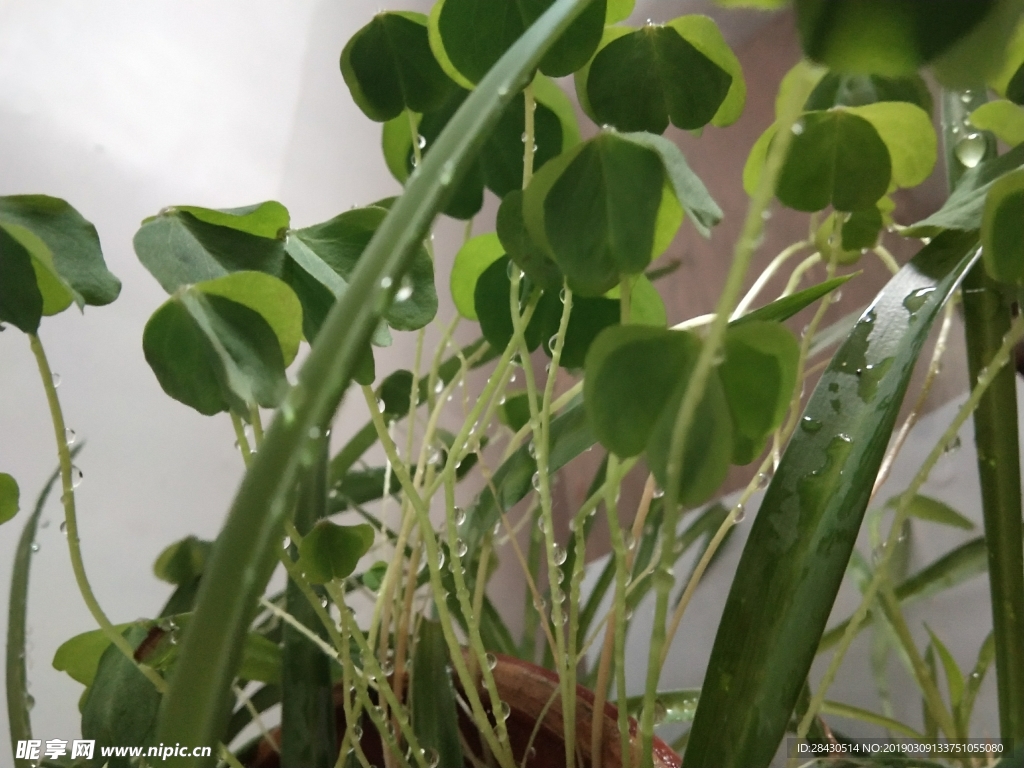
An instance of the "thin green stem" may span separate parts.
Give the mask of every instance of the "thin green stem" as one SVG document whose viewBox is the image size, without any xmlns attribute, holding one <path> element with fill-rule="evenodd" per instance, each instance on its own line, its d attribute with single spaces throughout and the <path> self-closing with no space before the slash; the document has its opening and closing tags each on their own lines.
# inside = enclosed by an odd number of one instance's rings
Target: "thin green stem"
<svg viewBox="0 0 1024 768">
<path fill-rule="evenodd" d="M 244 464 L 248 469 L 252 459 L 252 454 L 247 435 L 246 435 L 243 422 L 239 416 L 233 412 L 230 412 L 230 417 L 236 437 L 236 445 L 241 453 Z"/>
<path fill-rule="evenodd" d="M 65 530 L 74 577 L 85 604 L 106 638 L 125 655 L 162 694 L 167 690 L 166 681 L 152 667 L 135 661 L 135 650 L 115 627 L 100 606 L 87 577 L 81 552 L 74 489 L 74 474 L 77 470 L 72 464 L 71 452 L 67 442 L 65 422 L 53 379 L 53 374 L 38 335 L 28 334 L 31 348 L 36 360 L 49 408 L 57 445 L 63 494 L 61 498 L 65 513 Z"/>
<path fill-rule="evenodd" d="M 973 421 L 982 499 L 994 635 L 996 672 L 1001 736 L 1019 743 L 1024 739 L 1024 546 L 1022 542 L 1022 514 L 1018 412 L 1014 371 L 1012 365 L 999 373 L 984 397 L 980 399 Z M 974 387 L 1011 325 L 1013 298 L 1005 288 L 988 276 L 983 263 L 978 263 L 966 276 L 963 285 L 964 322 L 970 382 Z M 967 116 L 987 99 L 985 87 L 963 92 L 942 92 L 944 145 L 951 189 L 966 169 L 955 152 L 958 143 L 970 130 Z M 987 157 L 995 156 L 995 140 L 986 134 Z"/>
<path fill-rule="evenodd" d="M 673 426 L 668 459 L 662 546 L 659 566 L 653 575 L 656 591 L 656 602 L 641 721 L 642 747 L 642 768 L 653 768 L 653 744 L 655 720 L 655 706 L 663 652 L 666 641 L 666 625 L 670 592 L 675 582 L 672 570 L 680 508 L 678 500 L 681 486 L 683 453 L 698 406 L 702 400 L 732 312 L 738 301 L 744 279 L 754 253 L 760 244 L 765 220 L 762 214 L 768 207 L 774 195 L 776 182 L 793 136 L 791 128 L 796 122 L 812 84 L 806 76 L 803 82 L 796 84 L 781 107 L 776 138 L 769 151 L 761 180 L 753 196 L 735 249 L 732 263 L 716 307 L 715 316 L 703 344 Z"/>
</svg>

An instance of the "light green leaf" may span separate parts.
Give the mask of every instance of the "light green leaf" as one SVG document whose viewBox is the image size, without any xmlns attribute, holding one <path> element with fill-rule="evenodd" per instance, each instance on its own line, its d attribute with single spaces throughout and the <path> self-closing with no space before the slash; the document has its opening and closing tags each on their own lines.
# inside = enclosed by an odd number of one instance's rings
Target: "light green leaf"
<svg viewBox="0 0 1024 768">
<path fill-rule="evenodd" d="M 916 105 L 901 101 L 885 101 L 858 107 L 847 107 L 845 111 L 864 118 L 875 128 L 888 150 L 891 162 L 892 183 L 905 188 L 918 185 L 930 176 L 937 158 L 937 137 L 928 113 Z"/>
<path fill-rule="evenodd" d="M 413 129 L 418 129 L 422 116 L 417 113 L 411 113 L 403 113 L 383 123 L 382 130 L 382 149 L 386 165 L 388 169 L 396 180 L 403 184 L 407 181 L 410 173 L 408 157 L 412 151 L 413 135 Z"/>
<path fill-rule="evenodd" d="M 991 131 L 1000 140 L 1013 147 L 1024 142 L 1024 109 L 1011 101 L 1003 99 L 985 103 L 971 113 L 970 120 L 973 126 L 981 130 Z"/>
<path fill-rule="evenodd" d="M 932 644 L 938 654 L 946 676 L 951 708 L 956 711 L 961 703 L 964 693 L 964 682 L 963 675 L 957 663 L 951 653 L 929 626 L 925 624 L 926 629 L 931 639 Z"/>
<path fill-rule="evenodd" d="M 981 226 L 981 233 L 983 248 L 983 258 L 986 270 L 995 280 L 1011 284 L 1024 282 L 1024 169 L 1019 169 L 1004 176 L 995 182 L 987 194 Z"/>
<path fill-rule="evenodd" d="M 964 530 L 972 530 L 976 527 L 974 523 L 946 504 L 936 499 L 919 494 L 914 496 L 910 501 L 907 510 L 910 515 L 916 518 Z M 896 508 L 901 500 L 901 496 L 890 498 L 886 503 L 887 507 Z"/>
<path fill-rule="evenodd" d="M 260 237 L 271 239 L 283 239 L 290 224 L 290 216 L 288 210 L 280 203 L 273 200 L 234 209 L 212 209 L 193 206 L 177 206 L 176 210 L 187 212 L 200 221 L 219 226 L 226 227 Z"/>
<path fill-rule="evenodd" d="M 474 303 L 474 291 L 480 275 L 494 262 L 503 256 L 505 251 L 496 233 L 489 233 L 472 238 L 466 242 L 456 254 L 450 277 L 450 289 L 456 308 L 463 317 L 476 321 L 477 315 Z"/>
<path fill-rule="evenodd" d="M 608 25 L 614 24 L 624 20 L 629 17 L 633 10 L 635 5 L 635 0 L 608 0 L 605 24 Z"/>
<path fill-rule="evenodd" d="M 16 480 L 10 475 L 6 473 L 0 473 L 0 525 L 12 519 L 16 515 L 19 510 L 19 489 Z"/>
<path fill-rule="evenodd" d="M 60 645 L 54 655 L 52 666 L 58 671 L 65 672 L 76 681 L 86 686 L 92 685 L 101 657 L 106 649 L 110 646 L 110 642 L 102 630 L 97 629 L 76 635 Z M 131 626 L 131 622 L 114 626 L 116 631 L 123 634 L 124 630 Z"/>
<path fill-rule="evenodd" d="M 154 563 L 153 568 L 154 575 L 163 581 L 179 586 L 190 582 L 201 575 L 213 543 L 193 536 L 189 536 L 166 547 L 160 554 Z"/>
<path fill-rule="evenodd" d="M 820 298 L 831 292 L 849 280 L 861 274 L 857 272 L 832 278 L 819 284 L 779 299 L 731 321 L 731 326 L 738 326 L 747 322 L 764 321 L 784 321 Z"/>
</svg>

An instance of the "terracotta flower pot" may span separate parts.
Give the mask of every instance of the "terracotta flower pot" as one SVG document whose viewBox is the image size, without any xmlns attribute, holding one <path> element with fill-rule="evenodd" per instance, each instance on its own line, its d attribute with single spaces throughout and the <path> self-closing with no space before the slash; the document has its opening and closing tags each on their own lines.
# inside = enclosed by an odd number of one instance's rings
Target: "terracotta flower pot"
<svg viewBox="0 0 1024 768">
<path fill-rule="evenodd" d="M 561 697 L 557 694 L 558 680 L 553 672 L 522 660 L 498 654 L 493 672 L 501 698 L 510 706 L 510 714 L 506 722 L 516 762 L 520 766 L 539 715 L 555 693 L 553 702 L 547 710 L 533 743 L 533 749 L 526 763 L 527 768 L 565 768 L 565 762 Z M 591 768 L 591 729 L 594 695 L 587 689 L 577 685 L 577 745 L 583 763 L 577 763 L 578 768 Z M 605 704 L 603 768 L 618 768 L 622 766 L 620 740 L 617 721 L 617 710 L 612 704 Z M 251 768 L 281 768 L 278 753 L 265 742 L 261 742 L 251 754 L 243 756 L 243 763 Z M 369 721 L 365 717 L 361 746 L 371 764 L 383 765 L 381 741 L 375 730 L 366 726 Z M 654 744 L 654 768 L 680 768 L 681 761 L 668 745 L 656 738 Z M 470 719 L 460 711 L 460 727 L 468 744 L 479 750 L 479 738 Z M 338 732 L 344 731 L 345 723 L 339 699 L 336 699 Z M 631 734 L 637 739 L 637 722 L 630 719 Z M 481 689 L 482 700 L 487 703 L 487 693 Z M 279 731 L 275 729 L 271 735 L 279 739 Z M 454 766 L 439 766 L 439 768 L 463 768 Z"/>
</svg>

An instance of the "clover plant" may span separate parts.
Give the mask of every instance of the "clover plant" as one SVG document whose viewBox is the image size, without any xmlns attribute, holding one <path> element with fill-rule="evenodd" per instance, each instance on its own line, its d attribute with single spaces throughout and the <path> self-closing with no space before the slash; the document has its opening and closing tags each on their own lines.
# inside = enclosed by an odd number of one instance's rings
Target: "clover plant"
<svg viewBox="0 0 1024 768">
<path fill-rule="evenodd" d="M 379 733 L 385 766 L 531 765 L 536 751 L 514 751 L 496 665 L 514 656 L 551 669 L 566 766 L 664 766 L 654 740 L 659 724 L 691 723 L 675 745 L 686 768 L 768 766 L 787 732 L 821 745 L 845 743 L 828 720 L 844 716 L 911 738 L 967 739 L 980 682 L 994 662 L 1002 736 L 1024 745 L 1024 588 L 1017 411 L 1011 351 L 1024 335 L 1017 304 L 1024 271 L 1024 36 L 1020 1 L 793 0 L 805 58 L 780 83 L 774 118 L 746 154 L 742 183 L 751 200 L 730 253 L 714 230 L 724 214 L 666 130 L 727 131 L 742 113 L 747 92 L 741 65 L 710 17 L 690 15 L 629 26 L 633 0 L 437 0 L 429 15 L 387 10 L 368 20 L 340 51 L 341 80 L 366 118 L 381 124 L 381 151 L 402 192 L 305 227 L 294 225 L 284 204 L 272 200 L 217 210 L 176 203 L 143 221 L 133 241 L 137 257 L 168 294 L 139 335 L 158 384 L 184 407 L 224 420 L 248 470 L 216 542 L 189 537 L 166 548 L 153 570 L 175 590 L 152 619 L 116 625 L 93 596 L 79 548 L 73 452 L 40 334 L 43 317 L 116 300 L 121 284 L 105 267 L 96 231 L 67 202 L 42 195 L 0 197 L 0 320 L 29 337 L 51 410 L 60 466 L 26 524 L 14 568 L 6 682 L 12 742 L 32 738 L 24 656 L 28 564 L 40 509 L 58 478 L 74 578 L 99 628 L 66 641 L 52 663 L 83 685 L 82 734 L 100 745 L 218 744 L 214 759 L 235 767 L 271 747 L 285 766 L 370 766 L 362 731 Z M 757 491 L 765 490 L 731 586 L 701 689 L 669 692 L 660 683 L 669 645 L 705 572 Z M 936 461 L 973 413 L 986 530 L 913 575 L 905 573 L 910 522 L 972 529 L 969 519 L 919 491 Z M 875 498 L 935 378 L 957 306 L 965 316 L 971 394 L 908 487 L 891 500 Z M 884 695 L 881 714 L 826 698 L 850 642 L 871 624 L 882 656 L 894 647 L 907 663 L 924 702 L 924 730 L 895 719 Z M 932 630 L 924 650 L 915 643 L 901 606 L 988 570 L 994 625 L 967 676 Z M 682 227 L 714 240 L 729 268 L 710 316 L 669 318 L 657 282 L 673 269 L 657 263 Z M 584 502 L 569 512 L 569 537 L 559 537 L 552 487 L 563 468 L 592 448 L 602 456 Z M 524 631 L 516 637 L 486 590 L 499 553 L 520 563 L 527 596 Z M 844 321 L 826 317 L 840 286 L 876 257 L 894 273 L 867 308 Z M 775 204 L 807 213 L 807 232 L 755 276 L 749 270 Z M 939 162 L 941 145 L 951 193 L 942 209 L 916 224 L 903 219 L 898 191 L 922 184 Z M 626 640 L 633 612 L 650 596 L 655 614 L 643 681 L 626 679 Z M 468 222 L 450 274 L 439 274 L 430 230 L 439 213 Z M 596 515 L 607 519 L 613 555 L 588 592 L 582 586 Z M 379 370 L 374 353 L 402 332 L 416 334 L 415 354 L 401 370 Z M 843 578 L 860 586 L 861 604 L 846 621 L 827 626 Z M 371 418 L 359 431 L 334 422 L 343 397 L 364 399 Z M 751 479 L 729 507 L 716 502 L 730 468 L 740 464 Z M 638 509 L 622 509 L 619 490 L 630 471 L 647 477 Z M 0 524 L 19 509 L 17 482 L 0 473 Z M 472 234 L 487 194 L 500 199 L 493 231 Z M 920 246 L 902 266 L 886 246 L 901 237 Z M 865 524 L 877 548 L 870 560 L 853 547 Z M 696 550 L 696 566 L 677 592 L 677 563 Z M 723 6 L 783 7 L 783 0 L 720 0 Z M 451 291 L 456 315 L 438 317 L 438 291 Z M 822 679 L 808 677 L 813 660 L 833 652 Z M 798 335 L 785 322 L 803 309 L 812 317 Z M 928 367 L 922 391 L 907 393 L 917 365 Z M 368 594 L 373 610 L 358 622 L 352 606 Z M 765 295 L 772 277 L 789 274 L 781 295 Z M 930 362 L 918 358 L 934 328 L 939 334 Z M 266 591 L 277 568 L 288 576 L 283 592 Z M 478 340 L 459 347 L 455 330 L 470 326 Z M 917 402 L 902 425 L 897 417 L 908 393 Z M 826 281 L 804 284 L 813 266 L 824 266 Z M 591 123 L 581 127 L 566 85 Z M 166 764 L 199 765 L 201 758 L 172 757 Z M 459 734 L 460 711 L 477 735 Z M 366 464 L 378 444 L 387 461 Z"/>
</svg>

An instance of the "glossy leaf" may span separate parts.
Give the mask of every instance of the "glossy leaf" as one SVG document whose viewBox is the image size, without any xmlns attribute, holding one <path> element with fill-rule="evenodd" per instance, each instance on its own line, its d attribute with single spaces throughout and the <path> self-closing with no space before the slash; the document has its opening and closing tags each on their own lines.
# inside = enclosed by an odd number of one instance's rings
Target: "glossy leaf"
<svg viewBox="0 0 1024 768">
<path fill-rule="evenodd" d="M 273 329 L 259 312 L 229 299 L 205 292 L 204 283 L 177 292 L 155 312 L 147 323 L 143 336 L 143 349 L 147 360 L 166 394 L 208 416 L 228 409 L 247 415 L 250 403 L 272 408 L 280 403 L 287 386 L 281 348 Z M 252 273 L 237 273 L 225 279 L 247 279 Z"/>
<path fill-rule="evenodd" d="M 350 290 L 334 305 L 299 374 L 306 397 L 294 399 L 292 418 L 275 420 L 237 494 L 211 556 L 195 615 L 181 643 L 180 672 L 173 677 L 161 710 L 159 737 L 164 743 L 214 743 L 223 732 L 229 714 L 224 708 L 257 596 L 262 593 L 277 562 L 282 520 L 288 507 L 287 499 L 300 470 L 298 458 L 307 445 L 309 429 L 329 421 L 347 388 L 389 295 L 380 286 L 384 277 L 397 284 L 408 267 L 447 195 L 445 179 L 464 173 L 483 144 L 483 140 L 517 89 L 524 86 L 549 45 L 588 7 L 584 0 L 557 0 L 496 65 L 455 116 L 370 242 L 351 278 Z M 173 766 L 201 766 L 200 760 L 177 758 L 168 763 Z"/>
<path fill-rule="evenodd" d="M 36 271 L 45 270 L 52 281 L 51 291 L 67 292 L 79 307 L 87 305 L 99 306 L 111 303 L 119 295 L 121 283 L 106 267 L 95 228 L 74 208 L 64 200 L 44 195 L 17 195 L 0 197 L 0 228 L 22 243 L 33 255 Z M 47 315 L 60 310 L 51 310 Z"/>
<path fill-rule="evenodd" d="M 737 463 L 749 463 L 755 456 L 737 453 L 736 448 L 746 441 L 736 441 L 739 436 L 759 446 L 781 424 L 788 410 L 796 384 L 797 365 L 799 357 L 799 344 L 791 332 L 779 323 L 761 322 L 749 322 L 728 328 L 724 343 L 725 357 L 718 370 L 730 411 L 734 436 L 733 461 Z"/>
<path fill-rule="evenodd" d="M 912 517 L 964 530 L 971 530 L 975 529 L 975 524 L 945 503 L 933 498 L 918 494 L 911 499 L 907 507 L 907 511 Z M 899 505 L 899 497 L 893 497 L 885 505 L 893 509 Z"/>
<path fill-rule="evenodd" d="M 987 273 L 998 281 L 1010 284 L 1024 282 L 1024 168 L 1007 174 L 994 183 L 988 193 L 985 203 L 981 232 L 983 247 L 983 258 Z"/>
<path fill-rule="evenodd" d="M 768 766 L 773 757 L 808 673 L 844 573 L 914 365 L 934 319 L 975 258 L 976 237 L 949 232 L 931 242 L 891 280 L 861 318 L 820 379 L 762 503 L 739 563 L 716 638 L 686 754 L 686 767 Z M 802 607 L 797 613 L 786 608 L 794 604 Z"/>
<path fill-rule="evenodd" d="M 355 102 L 370 119 L 381 122 L 400 116 L 404 110 L 423 113 L 440 106 L 453 85 L 430 51 L 426 17 L 420 13 L 402 12 L 383 12 L 377 14 L 348 41 L 341 54 L 341 71 Z"/>
<path fill-rule="evenodd" d="M 336 579 L 343 579 L 353 572 L 360 558 L 368 551 L 374 540 L 374 531 L 370 525 L 341 526 L 327 521 L 320 521 L 303 539 L 299 549 L 300 556 L 299 565 L 311 583 L 320 584 Z"/>
<path fill-rule="evenodd" d="M 921 183 L 930 176 L 937 160 L 937 137 L 928 113 L 916 105 L 901 101 L 886 101 L 867 105 L 847 108 L 848 113 L 864 118 L 873 126 L 887 148 L 891 163 L 891 181 L 898 187 L 912 187 Z"/>
<path fill-rule="evenodd" d="M 0 524 L 7 522 L 13 518 L 19 510 L 19 490 L 17 482 L 11 475 L 4 473 L 0 473 Z"/>
<path fill-rule="evenodd" d="M 974 110 L 970 116 L 970 121 L 973 126 L 978 129 L 992 132 L 998 139 L 1014 147 L 1024 142 L 1024 110 L 1018 105 L 1008 100 L 1003 99 L 986 103 Z"/>
<path fill-rule="evenodd" d="M 451 678 L 448 648 L 441 626 L 435 621 L 424 619 L 419 622 L 410 684 L 412 725 L 418 741 L 425 750 L 432 750 L 437 757 L 437 764 L 445 766 L 460 766 L 464 764 L 459 729 L 458 713 L 455 690 Z"/>
<path fill-rule="evenodd" d="M 163 581 L 176 585 L 186 584 L 201 575 L 212 547 L 212 542 L 199 539 L 194 536 L 188 536 L 164 549 L 158 557 L 153 566 L 154 575 Z"/>
<path fill-rule="evenodd" d="M 450 277 L 450 287 L 455 307 L 462 316 L 471 320 L 477 320 L 477 315 L 474 303 L 474 291 L 478 279 L 489 266 L 503 256 L 505 252 L 497 234 L 489 233 L 472 238 L 466 242 L 456 254 Z"/>
<path fill-rule="evenodd" d="M 811 93 L 803 108 L 808 111 L 825 110 L 835 106 L 855 107 L 882 102 L 906 102 L 916 105 L 931 116 L 933 109 L 933 100 L 927 85 L 919 74 L 891 77 L 874 74 L 843 74 L 829 71 L 821 79 Z"/>
<path fill-rule="evenodd" d="M 625 131 L 647 131 L 661 135 L 670 123 L 682 129 L 699 129 L 713 120 L 729 94 L 733 76 L 702 50 L 729 51 L 723 40 L 712 37 L 709 25 L 684 22 L 678 30 L 675 25 L 647 25 L 617 37 L 603 45 L 590 64 L 586 74 L 585 85 L 589 110 L 596 122 Z M 725 117 L 735 119 L 736 105 L 730 103 Z M 683 29 L 700 42 L 699 46 L 685 37 Z"/>
<path fill-rule="evenodd" d="M 481 5 L 473 0 L 438 0 L 430 14 L 430 42 L 435 54 L 449 75 L 465 86 L 479 82 L 511 45 L 554 1 L 540 0 L 533 2 L 522 0 L 497 0 Z M 570 75 L 590 59 L 603 31 L 606 12 L 606 0 L 593 0 L 540 61 L 541 72 L 553 77 Z"/>
<path fill-rule="evenodd" d="M 1001 156 L 982 162 L 964 173 L 943 206 L 935 213 L 903 230 L 903 234 L 913 237 L 933 236 L 944 229 L 967 231 L 979 229 L 982 225 L 983 212 L 988 192 L 999 178 L 1024 165 L 1024 146 L 1018 146 Z"/>
<path fill-rule="evenodd" d="M 789 207 L 808 212 L 821 210 L 831 205 L 840 211 L 855 211 L 873 206 L 888 189 L 892 174 L 891 160 L 886 145 L 870 122 L 845 110 L 831 110 L 827 112 L 807 112 L 798 124 L 799 132 L 794 137 L 778 180 L 777 193 L 780 200 Z"/>
</svg>

